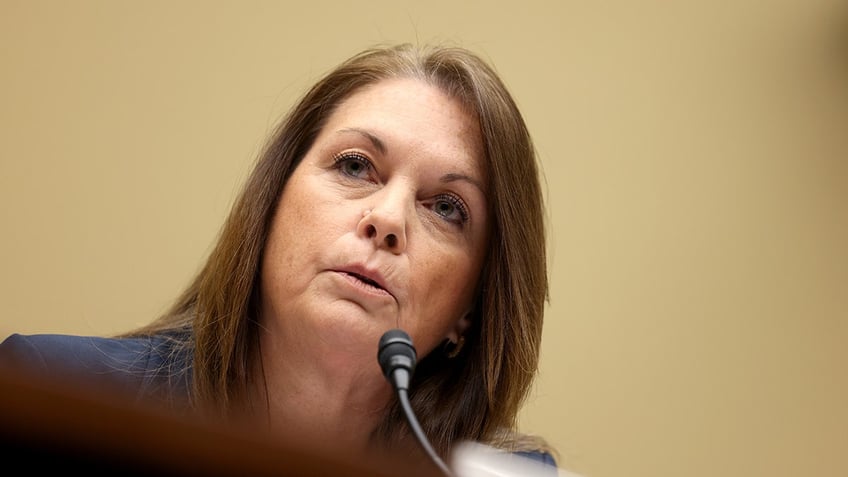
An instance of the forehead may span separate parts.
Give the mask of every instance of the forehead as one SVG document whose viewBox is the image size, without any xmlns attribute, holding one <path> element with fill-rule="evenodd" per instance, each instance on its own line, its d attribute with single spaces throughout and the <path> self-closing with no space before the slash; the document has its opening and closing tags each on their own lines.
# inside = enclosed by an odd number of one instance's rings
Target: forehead
<svg viewBox="0 0 848 477">
<path fill-rule="evenodd" d="M 341 102 L 329 118 L 319 137 L 329 138 L 350 131 L 367 132 L 383 143 L 388 153 L 397 152 L 416 152 L 429 157 L 445 159 L 463 169 L 463 173 L 472 173 L 482 181 L 485 171 L 484 151 L 479 123 L 475 114 L 457 99 L 449 96 L 437 87 L 418 79 L 398 78 L 380 81 L 357 91 Z"/>
</svg>

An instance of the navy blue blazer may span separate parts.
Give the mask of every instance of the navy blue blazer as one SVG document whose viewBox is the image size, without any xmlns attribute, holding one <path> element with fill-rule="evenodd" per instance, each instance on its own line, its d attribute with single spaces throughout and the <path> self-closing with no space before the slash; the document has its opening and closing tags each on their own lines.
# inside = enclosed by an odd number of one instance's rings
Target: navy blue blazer
<svg viewBox="0 0 848 477">
<path fill-rule="evenodd" d="M 72 386 L 86 386 L 123 393 L 138 403 L 163 403 L 172 408 L 187 405 L 189 398 L 189 386 L 191 375 L 191 354 L 175 348 L 173 341 L 161 336 L 137 338 L 110 338 L 54 334 L 21 335 L 13 333 L 0 344 L 0 365 L 30 372 L 42 377 Z M 556 467 L 555 459 L 549 453 L 529 451 L 515 454 Z"/>
<path fill-rule="evenodd" d="M 190 357 L 186 352 L 176 349 L 173 341 L 161 336 L 137 338 L 110 338 L 53 334 L 24 335 L 12 334 L 0 344 L 0 365 L 10 367 L 59 384 L 98 391 L 119 393 L 137 403 L 152 404 L 160 403 L 179 408 L 188 405 L 191 374 Z"/>
</svg>

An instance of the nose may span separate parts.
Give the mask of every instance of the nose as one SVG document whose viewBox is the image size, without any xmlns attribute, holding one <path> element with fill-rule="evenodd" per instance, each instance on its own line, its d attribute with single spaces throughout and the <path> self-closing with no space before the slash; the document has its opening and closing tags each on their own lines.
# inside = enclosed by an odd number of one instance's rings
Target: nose
<svg viewBox="0 0 848 477">
<path fill-rule="evenodd" d="M 373 207 L 365 210 L 357 228 L 357 234 L 372 240 L 378 248 L 384 249 L 396 254 L 404 251 L 407 244 L 407 237 L 406 233 L 407 223 L 406 217 L 407 209 L 404 205 L 405 201 L 403 195 L 398 193 L 383 195 L 376 203 L 372 202 Z"/>
</svg>

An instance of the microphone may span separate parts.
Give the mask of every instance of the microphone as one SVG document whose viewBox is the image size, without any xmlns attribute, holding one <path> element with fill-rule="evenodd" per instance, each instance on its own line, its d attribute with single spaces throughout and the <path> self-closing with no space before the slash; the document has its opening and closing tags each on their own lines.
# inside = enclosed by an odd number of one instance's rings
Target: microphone
<svg viewBox="0 0 848 477">
<path fill-rule="evenodd" d="M 452 477 L 452 473 L 448 467 L 435 451 L 421 428 L 413 411 L 408 396 L 408 388 L 415 369 L 417 354 L 411 339 L 407 333 L 400 329 L 391 329 L 384 333 L 379 341 L 377 358 L 383 373 L 395 390 L 407 421 L 420 445 L 445 476 Z"/>
</svg>

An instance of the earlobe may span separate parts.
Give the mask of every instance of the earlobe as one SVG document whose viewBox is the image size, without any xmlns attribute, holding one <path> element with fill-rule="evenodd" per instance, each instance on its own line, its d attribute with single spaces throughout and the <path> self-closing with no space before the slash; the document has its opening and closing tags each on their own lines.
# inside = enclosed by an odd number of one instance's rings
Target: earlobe
<svg viewBox="0 0 848 477">
<path fill-rule="evenodd" d="M 446 350 L 446 355 L 448 359 L 452 359 L 459 355 L 463 348 L 465 344 L 465 335 L 460 335 L 458 340 L 453 346 Z"/>
<path fill-rule="evenodd" d="M 472 312 L 468 311 L 460 318 L 457 321 L 446 337 L 450 342 L 456 344 L 464 335 L 464 334 L 471 325 L 471 313 Z"/>
<path fill-rule="evenodd" d="M 449 359 L 456 358 L 463 349 L 466 340 L 465 335 L 472 322 L 472 316 L 470 311 L 468 311 L 460 318 L 457 321 L 446 337 L 442 347 L 444 355 Z"/>
</svg>

